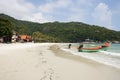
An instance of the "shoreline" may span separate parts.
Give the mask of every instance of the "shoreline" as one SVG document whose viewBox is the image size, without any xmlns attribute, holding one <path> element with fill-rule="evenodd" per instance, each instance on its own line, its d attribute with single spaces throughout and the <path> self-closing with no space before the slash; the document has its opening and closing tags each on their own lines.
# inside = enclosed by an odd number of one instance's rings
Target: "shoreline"
<svg viewBox="0 0 120 80">
<path fill-rule="evenodd" d="M 87 74 L 85 74 L 87 77 L 93 77 L 94 75 L 94 78 L 90 79 L 92 78 L 87 78 L 87 80 L 114 80 L 112 79 L 116 78 L 116 80 L 119 80 L 120 79 L 119 75 L 120 77 L 120 69 L 107 65 L 103 64 L 93 60 L 89 59 L 79 56 L 71 54 L 68 52 L 61 50 L 59 46 L 58 45 L 54 45 L 49 48 L 54 52 L 55 56 L 59 57 L 63 59 L 67 59 L 69 61 L 73 62 L 77 62 L 79 66 L 80 65 L 82 66 L 78 67 L 73 67 L 78 69 L 76 70 L 79 71 L 80 68 L 80 71 L 84 73 L 84 72 L 86 73 L 86 71 L 83 70 L 88 70 Z M 79 74 L 83 76 L 84 76 L 84 75 L 78 72 L 77 73 L 78 74 Z M 83 80 L 86 80 L 86 78 L 84 79 L 83 77 Z M 68 67 L 69 69 L 69 66 Z"/>
<path fill-rule="evenodd" d="M 60 43 L 26 43 L 24 44 L 16 44 L 4 45 L 7 47 L 0 46 L 0 51 L 2 52 L 0 55 L 0 80 L 120 80 L 120 70 L 115 68 L 104 65 L 94 61 L 71 54 L 61 50 L 58 44 L 62 44 Z"/>
<path fill-rule="evenodd" d="M 67 49 L 69 48 L 62 46 L 58 46 L 61 47 L 65 47 L 60 49 L 62 50 L 70 54 L 71 54 L 82 57 L 83 58 L 94 61 L 98 63 L 102 64 L 115 68 L 120 69 L 120 61 L 119 63 L 120 59 L 120 57 L 119 55 L 118 57 L 119 53 L 114 54 L 116 53 L 112 54 L 112 51 L 111 53 L 106 51 L 102 51 L 95 53 L 79 52 L 78 52 L 76 47 L 72 46 L 71 49 Z"/>
<path fill-rule="evenodd" d="M 51 47 L 50 45 L 50 49 L 54 52 L 55 55 L 59 57 L 68 59 L 79 62 L 83 62 L 84 63 L 85 62 L 87 64 L 92 64 L 93 63 L 95 67 L 95 65 L 98 66 L 102 66 L 100 65 L 107 67 L 115 69 L 120 71 L 120 68 L 109 65 L 95 61 L 95 60 L 90 59 L 80 56 L 74 55 L 69 52 L 63 51 L 65 50 L 60 49 L 60 47 L 56 45 L 52 45 Z"/>
</svg>

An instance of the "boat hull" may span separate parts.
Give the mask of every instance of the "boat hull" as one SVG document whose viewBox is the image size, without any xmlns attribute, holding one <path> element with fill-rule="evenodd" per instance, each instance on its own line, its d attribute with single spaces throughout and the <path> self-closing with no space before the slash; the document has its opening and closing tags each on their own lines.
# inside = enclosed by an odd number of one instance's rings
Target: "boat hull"
<svg viewBox="0 0 120 80">
<path fill-rule="evenodd" d="M 79 50 L 79 52 L 98 52 L 100 50 L 87 50 L 83 49 L 85 50 Z"/>
<path fill-rule="evenodd" d="M 106 51 L 108 48 L 109 47 L 105 47 L 103 48 L 94 50 L 84 49 L 78 51 L 81 52 L 98 52 L 102 50 L 102 51 Z"/>
</svg>

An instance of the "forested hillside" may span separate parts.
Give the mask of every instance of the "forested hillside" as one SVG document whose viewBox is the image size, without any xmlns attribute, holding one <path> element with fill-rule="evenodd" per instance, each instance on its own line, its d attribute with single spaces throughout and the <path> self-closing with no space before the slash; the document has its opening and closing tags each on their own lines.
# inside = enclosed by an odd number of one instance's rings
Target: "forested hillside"
<svg viewBox="0 0 120 80">
<path fill-rule="evenodd" d="M 45 35 L 43 36 L 44 40 L 43 41 L 61 42 L 79 42 L 83 41 L 88 38 L 95 41 L 103 41 L 107 40 L 116 41 L 120 41 L 120 31 L 116 31 L 108 29 L 103 27 L 92 25 L 87 24 L 80 22 L 71 22 L 65 23 L 57 22 L 41 23 L 43 24 L 31 22 L 25 21 L 17 20 L 9 16 L 4 14 L 0 14 L 0 18 L 2 18 L 8 20 L 12 23 L 13 26 L 15 31 L 19 32 L 21 34 L 25 34 L 32 35 L 36 38 L 35 36 L 40 35 Z M 37 39 L 42 37 L 39 36 Z M 46 39 L 48 40 L 45 40 Z"/>
</svg>

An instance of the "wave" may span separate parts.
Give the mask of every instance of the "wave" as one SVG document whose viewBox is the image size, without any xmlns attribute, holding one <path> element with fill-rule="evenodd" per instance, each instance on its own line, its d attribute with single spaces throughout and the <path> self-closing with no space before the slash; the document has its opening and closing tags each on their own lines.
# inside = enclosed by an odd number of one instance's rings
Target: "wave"
<svg viewBox="0 0 120 80">
<path fill-rule="evenodd" d="M 110 52 L 106 51 L 102 51 L 102 49 L 100 52 L 105 54 L 113 56 L 120 57 L 120 53 Z"/>
</svg>

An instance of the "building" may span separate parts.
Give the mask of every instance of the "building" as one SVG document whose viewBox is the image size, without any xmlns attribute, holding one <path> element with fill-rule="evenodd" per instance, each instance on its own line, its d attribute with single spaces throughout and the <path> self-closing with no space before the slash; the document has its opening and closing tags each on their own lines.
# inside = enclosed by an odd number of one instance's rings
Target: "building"
<svg viewBox="0 0 120 80">
<path fill-rule="evenodd" d="M 21 35 L 20 38 L 21 38 L 21 42 L 32 42 L 33 41 L 32 36 L 25 35 Z"/>
</svg>

